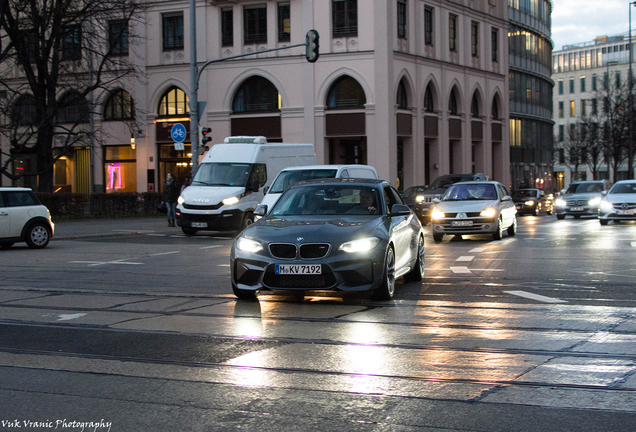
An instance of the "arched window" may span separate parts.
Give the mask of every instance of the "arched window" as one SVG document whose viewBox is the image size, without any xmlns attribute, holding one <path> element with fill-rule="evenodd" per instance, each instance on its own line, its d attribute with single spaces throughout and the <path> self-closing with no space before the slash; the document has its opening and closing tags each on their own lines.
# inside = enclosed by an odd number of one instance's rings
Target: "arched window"
<svg viewBox="0 0 636 432">
<path fill-rule="evenodd" d="M 329 90 L 327 98 L 327 109 L 362 109 L 366 103 L 366 97 L 364 91 L 358 82 L 353 78 L 349 76 L 344 76 L 336 80 Z"/>
<path fill-rule="evenodd" d="M 85 123 L 89 121 L 89 108 L 88 103 L 84 97 L 77 93 L 73 92 L 67 94 L 59 101 L 59 105 L 57 117 L 58 122 L 63 123 Z"/>
<path fill-rule="evenodd" d="M 406 87 L 404 80 L 403 78 L 398 85 L 397 98 L 396 102 L 397 104 L 399 109 L 408 109 L 408 101 Z"/>
<path fill-rule="evenodd" d="M 36 103 L 35 98 L 31 95 L 22 95 L 17 101 L 13 107 L 12 117 L 11 118 L 12 126 L 34 125 L 36 120 Z"/>
<path fill-rule="evenodd" d="M 433 93 L 430 85 L 428 85 L 425 92 L 424 99 L 424 104 L 425 112 L 432 113 L 436 112 L 435 111 Z"/>
<path fill-rule="evenodd" d="M 134 119 L 134 103 L 130 94 L 123 90 L 118 90 L 110 95 L 110 96 L 106 102 L 104 110 L 104 120 L 117 120 Z"/>
<path fill-rule="evenodd" d="M 449 109 L 451 115 L 458 115 L 458 105 L 456 96 L 455 91 L 455 89 L 453 89 L 450 94 L 449 101 L 448 109 Z"/>
<path fill-rule="evenodd" d="M 479 106 L 479 101 L 476 92 L 473 96 L 471 104 L 471 116 L 474 118 L 478 118 L 480 117 Z"/>
<path fill-rule="evenodd" d="M 500 119 L 499 114 L 499 106 L 498 100 L 496 97 L 494 100 L 493 98 L 492 111 L 492 118 L 496 120 Z"/>
<path fill-rule="evenodd" d="M 232 106 L 234 113 L 243 113 L 266 112 L 279 111 L 281 107 L 281 103 L 280 94 L 275 86 L 268 80 L 259 76 L 254 76 L 245 80 L 238 89 L 235 94 Z"/>
<path fill-rule="evenodd" d="M 188 115 L 190 110 L 188 105 L 189 99 L 185 92 L 178 88 L 173 86 L 166 91 L 161 98 L 159 104 L 158 114 L 160 117 L 164 117 L 184 115 Z"/>
</svg>

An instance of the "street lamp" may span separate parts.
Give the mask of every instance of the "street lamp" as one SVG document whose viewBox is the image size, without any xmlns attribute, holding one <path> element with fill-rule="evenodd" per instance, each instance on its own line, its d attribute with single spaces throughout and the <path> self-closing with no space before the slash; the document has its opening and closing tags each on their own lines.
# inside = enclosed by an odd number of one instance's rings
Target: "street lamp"
<svg viewBox="0 0 636 432">
<path fill-rule="evenodd" d="M 131 134 L 130 143 L 132 149 L 135 150 L 136 146 L 136 142 L 135 139 L 134 134 Z"/>
</svg>

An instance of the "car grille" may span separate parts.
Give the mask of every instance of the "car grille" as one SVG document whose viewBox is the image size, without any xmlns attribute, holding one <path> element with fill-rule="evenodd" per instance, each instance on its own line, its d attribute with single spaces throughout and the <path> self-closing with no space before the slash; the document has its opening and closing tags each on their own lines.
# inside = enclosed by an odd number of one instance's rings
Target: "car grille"
<svg viewBox="0 0 636 432">
<path fill-rule="evenodd" d="M 584 207 L 589 205 L 589 204 L 588 200 L 584 199 L 580 199 L 576 200 L 568 200 L 566 201 L 566 205 L 569 207 Z"/>
<path fill-rule="evenodd" d="M 329 268 L 323 265 L 323 273 L 319 275 L 277 275 L 274 270 L 275 266 L 271 265 L 266 272 L 263 278 L 263 284 L 268 287 L 274 289 L 279 288 L 318 289 L 323 289 L 332 288 L 336 283 L 335 277 Z"/>
<path fill-rule="evenodd" d="M 468 212 L 470 213 L 465 213 L 467 218 L 473 218 L 478 217 L 480 216 L 480 212 Z M 445 217 L 448 218 L 457 218 L 457 214 L 459 213 L 445 213 Z"/>
<path fill-rule="evenodd" d="M 614 209 L 619 210 L 631 210 L 636 209 L 636 203 L 614 203 L 613 206 Z"/>
<path fill-rule="evenodd" d="M 195 205 L 189 204 L 183 203 L 185 204 L 182 204 L 185 209 L 196 210 L 216 210 L 223 206 L 223 204 L 219 203 L 215 205 Z"/>
<path fill-rule="evenodd" d="M 301 259 L 317 259 L 326 256 L 330 248 L 330 244 L 304 244 L 300 246 L 300 255 Z"/>
<path fill-rule="evenodd" d="M 277 258 L 288 259 L 292 259 L 296 258 L 296 245 L 292 244 L 287 244 L 273 243 L 269 245 L 270 252 L 273 256 Z"/>
</svg>

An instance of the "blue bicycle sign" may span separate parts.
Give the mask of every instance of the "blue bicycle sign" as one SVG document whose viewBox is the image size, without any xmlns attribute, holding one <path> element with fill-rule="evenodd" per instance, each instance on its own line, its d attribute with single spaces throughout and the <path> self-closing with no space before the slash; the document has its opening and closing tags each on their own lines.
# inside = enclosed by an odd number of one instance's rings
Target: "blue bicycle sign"
<svg viewBox="0 0 636 432">
<path fill-rule="evenodd" d="M 184 141 L 186 137 L 187 131 L 186 133 L 186 129 L 182 124 L 178 123 L 171 128 L 171 136 L 173 140 L 173 141 L 179 143 Z"/>
</svg>

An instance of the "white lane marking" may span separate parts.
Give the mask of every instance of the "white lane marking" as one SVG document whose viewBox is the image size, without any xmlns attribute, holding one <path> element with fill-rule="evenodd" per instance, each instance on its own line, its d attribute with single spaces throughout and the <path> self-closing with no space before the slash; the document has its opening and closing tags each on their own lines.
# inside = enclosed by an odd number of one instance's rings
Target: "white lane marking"
<svg viewBox="0 0 636 432">
<path fill-rule="evenodd" d="M 221 265 L 216 265 L 219 267 L 230 267 L 230 264 L 219 264 Z"/>
<path fill-rule="evenodd" d="M 473 260 L 474 258 L 474 256 L 459 256 L 456 261 L 465 262 L 469 262 Z"/>
<path fill-rule="evenodd" d="M 61 314 L 57 316 L 59 317 L 57 321 L 64 321 L 71 320 L 75 319 L 80 318 L 87 315 L 87 313 L 78 313 L 74 314 Z"/>
<path fill-rule="evenodd" d="M 221 245 L 211 245 L 213 246 L 200 247 L 200 249 L 208 249 L 221 247 Z"/>
<path fill-rule="evenodd" d="M 567 303 L 567 301 L 535 294 L 524 291 L 503 291 L 506 293 L 526 298 L 543 302 L 548 303 Z"/>
<path fill-rule="evenodd" d="M 469 253 L 479 253 L 484 251 L 488 249 L 483 247 L 481 248 L 475 248 L 469 251 Z"/>
<path fill-rule="evenodd" d="M 115 264 L 134 265 L 139 265 L 143 264 L 139 262 L 135 262 L 113 261 L 103 262 L 95 261 L 70 261 L 69 263 L 89 264 L 89 266 L 95 266 L 109 264 Z"/>
<path fill-rule="evenodd" d="M 169 252 L 153 254 L 147 255 L 150 256 L 155 256 L 168 255 L 173 254 L 180 253 L 180 251 L 173 251 Z"/>
<path fill-rule="evenodd" d="M 146 235 L 150 236 L 165 237 L 167 237 L 167 234 L 148 234 Z"/>
<path fill-rule="evenodd" d="M 631 246 L 634 247 L 636 247 L 636 242 L 631 242 Z"/>
<path fill-rule="evenodd" d="M 472 272 L 466 267 L 452 267 L 451 265 L 450 269 L 453 273 L 460 274 L 469 274 Z"/>
</svg>

